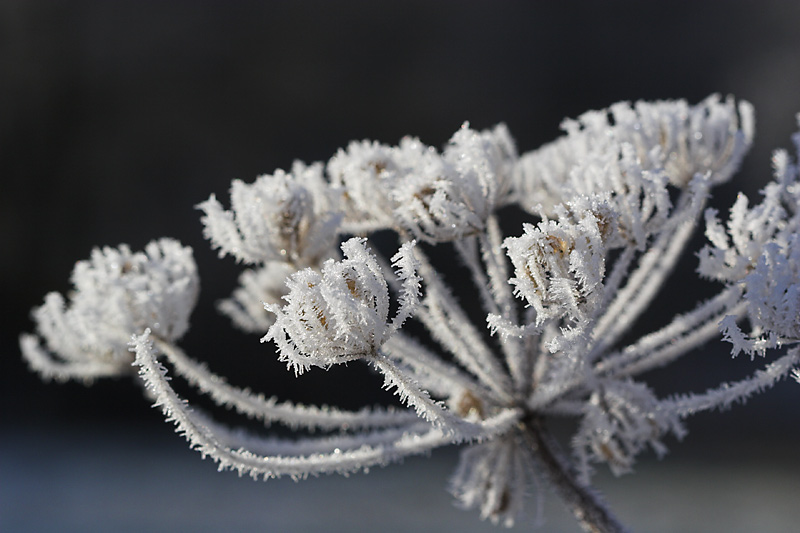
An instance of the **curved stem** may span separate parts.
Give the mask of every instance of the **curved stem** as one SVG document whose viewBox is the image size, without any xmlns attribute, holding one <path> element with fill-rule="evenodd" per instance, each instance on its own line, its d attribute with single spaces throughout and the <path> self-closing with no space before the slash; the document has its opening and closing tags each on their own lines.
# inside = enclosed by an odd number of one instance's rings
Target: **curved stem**
<svg viewBox="0 0 800 533">
<path fill-rule="evenodd" d="M 347 411 L 328 406 L 320 407 L 298 405 L 287 401 L 280 402 L 274 397 L 268 398 L 250 391 L 230 385 L 223 377 L 213 373 L 203 364 L 192 359 L 177 346 L 155 336 L 151 336 L 156 347 L 174 367 L 176 373 L 184 378 L 201 392 L 208 395 L 217 405 L 231 407 L 240 413 L 263 421 L 268 424 L 272 422 L 278 422 L 293 428 L 321 429 L 325 431 L 345 429 L 353 431 L 403 426 L 419 419 L 415 414 L 407 411 L 378 408 L 366 408 L 356 411 Z"/>
<path fill-rule="evenodd" d="M 592 533 L 621 533 L 627 531 L 624 527 L 589 486 L 579 482 L 568 461 L 564 456 L 555 440 L 546 427 L 544 421 L 541 417 L 530 416 L 524 421 L 522 433 L 535 458 L 543 469 L 552 485 L 564 503 L 572 512 L 584 531 Z"/>
</svg>

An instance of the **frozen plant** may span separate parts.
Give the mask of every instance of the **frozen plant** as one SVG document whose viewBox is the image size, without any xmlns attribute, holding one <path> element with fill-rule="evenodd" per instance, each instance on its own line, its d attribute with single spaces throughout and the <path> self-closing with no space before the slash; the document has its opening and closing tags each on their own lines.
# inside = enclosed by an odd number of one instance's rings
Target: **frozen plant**
<svg viewBox="0 0 800 533">
<path fill-rule="evenodd" d="M 482 132 L 463 125 L 440 152 L 411 137 L 391 146 L 369 141 L 354 142 L 323 164 L 295 164 L 290 171 L 261 176 L 252 184 L 233 181 L 229 210 L 213 196 L 201 204 L 206 235 L 215 249 L 248 265 L 233 296 L 219 306 L 243 330 L 260 332 L 293 374 L 359 360 L 383 376 L 385 388 L 396 391 L 401 406 L 349 410 L 298 405 L 236 387 L 178 348 L 198 291 L 198 279 L 190 250 L 171 240 L 155 241 L 139 254 L 124 247 L 95 250 L 90 260 L 76 264 L 71 295 L 50 294 L 33 314 L 39 334 L 21 336 L 21 349 L 30 366 L 46 378 L 87 380 L 137 372 L 155 402 L 193 448 L 225 468 L 258 478 L 356 472 L 455 443 L 464 446 L 450 489 L 460 504 L 509 527 L 520 517 L 530 486 L 547 481 L 587 531 L 620 531 L 624 529 L 591 488 L 593 466 L 603 462 L 616 474 L 628 473 L 645 447 L 663 455 L 665 436 L 684 436 L 683 419 L 696 412 L 727 407 L 791 374 L 800 381 L 800 182 L 797 161 L 781 150 L 773 158 L 774 176 L 755 205 L 742 194 L 724 216 L 705 206 L 713 188 L 731 178 L 751 144 L 755 124 L 750 104 L 712 96 L 694 107 L 683 101 L 621 103 L 564 122 L 561 139 L 520 156 L 504 125 Z M 750 377 L 702 392 L 658 397 L 640 376 L 647 371 L 668 364 L 715 338 L 731 342 L 733 356 L 745 351 L 754 362 Z M 630 330 L 657 295 L 696 228 L 704 222 L 707 244 L 699 251 L 697 273 L 716 287 L 716 293 L 654 331 L 634 339 Z M 301 433 L 294 439 L 258 436 L 224 426 L 174 392 L 168 373 L 178 375 L 217 403 L 268 424 L 281 423 Z M 450 287 L 437 269 L 436 249 L 456 256 L 473 281 L 469 287 Z M 548 424 L 557 417 L 573 418 L 575 430 L 567 450 L 554 438 Z M 503 236 L 498 218 L 511 207 L 529 218 L 512 236 Z M 384 257 L 375 243 L 376 234 L 396 236 L 395 251 Z M 462 307 L 476 293 L 482 310 Z M 427 330 L 425 343 L 408 332 Z"/>
</svg>

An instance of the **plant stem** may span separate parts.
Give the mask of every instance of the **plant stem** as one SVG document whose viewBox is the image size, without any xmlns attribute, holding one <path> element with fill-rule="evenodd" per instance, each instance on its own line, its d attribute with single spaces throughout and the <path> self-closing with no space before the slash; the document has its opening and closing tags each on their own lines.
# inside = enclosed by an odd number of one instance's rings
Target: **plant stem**
<svg viewBox="0 0 800 533">
<path fill-rule="evenodd" d="M 530 416 L 524 421 L 523 435 L 533 454 L 540 464 L 555 490 L 586 532 L 595 533 L 622 533 L 627 531 L 592 488 L 578 481 L 569 461 L 564 455 L 554 438 L 547 429 L 544 420 L 539 417 Z"/>
</svg>

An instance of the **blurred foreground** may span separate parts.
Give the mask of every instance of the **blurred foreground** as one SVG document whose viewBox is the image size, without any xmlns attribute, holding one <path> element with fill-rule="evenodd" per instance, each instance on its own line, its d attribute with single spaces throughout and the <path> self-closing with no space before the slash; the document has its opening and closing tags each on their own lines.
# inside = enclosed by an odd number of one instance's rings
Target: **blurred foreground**
<svg viewBox="0 0 800 533">
<path fill-rule="evenodd" d="M 439 451 L 430 458 L 413 458 L 404 464 L 375 469 L 366 475 L 319 477 L 296 483 L 288 479 L 254 482 L 230 472 L 218 473 L 211 461 L 203 461 L 166 428 L 162 431 L 107 427 L 100 429 L 8 432 L 0 444 L 0 532 L 125 532 L 208 531 L 347 532 L 506 531 L 480 520 L 476 513 L 456 509 L 446 487 L 457 457 L 454 448 Z M 684 453 L 679 445 L 662 461 L 644 457 L 636 473 L 616 479 L 601 469 L 596 480 L 611 506 L 633 531 L 658 532 L 795 532 L 800 515 L 797 501 L 800 460 L 792 447 L 772 441 L 754 448 L 742 442 L 718 451 L 707 446 Z M 578 531 L 577 524 L 545 488 L 542 532 Z M 512 531 L 534 531 L 533 518 L 517 525 Z"/>
</svg>

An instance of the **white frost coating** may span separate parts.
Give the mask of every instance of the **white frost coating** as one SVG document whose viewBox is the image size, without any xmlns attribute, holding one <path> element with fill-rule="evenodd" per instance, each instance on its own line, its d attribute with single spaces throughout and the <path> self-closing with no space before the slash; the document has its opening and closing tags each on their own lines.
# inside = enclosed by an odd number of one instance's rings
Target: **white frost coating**
<svg viewBox="0 0 800 533">
<path fill-rule="evenodd" d="M 685 433 L 677 413 L 659 409 L 659 401 L 646 385 L 629 381 L 620 381 L 607 388 L 602 383 L 585 404 L 583 418 L 573 439 L 580 475 L 585 482 L 589 482 L 591 472 L 589 462 L 606 462 L 615 475 L 631 472 L 635 458 L 647 444 L 659 455 L 663 455 L 667 449 L 661 441 L 662 436 L 670 431 L 680 439 Z"/>
<path fill-rule="evenodd" d="M 235 289 L 231 297 L 218 302 L 218 308 L 220 312 L 228 316 L 236 326 L 246 332 L 263 334 L 274 322 L 274 316 L 265 310 L 264 304 L 279 304 L 288 291 L 285 281 L 295 270 L 287 263 L 274 261 L 268 263 L 264 266 L 243 271 L 239 278 L 239 287 Z"/>
<path fill-rule="evenodd" d="M 761 392 L 775 385 L 775 383 L 784 378 L 791 372 L 796 376 L 798 372 L 797 366 L 800 361 L 800 349 L 795 346 L 789 350 L 787 354 L 782 356 L 747 378 L 734 383 L 724 383 L 701 394 L 687 395 L 679 395 L 663 401 L 659 408 L 664 411 L 674 413 L 682 417 L 686 417 L 704 411 L 715 409 L 723 410 L 729 408 L 735 403 L 742 403 L 754 394 Z"/>
<path fill-rule="evenodd" d="M 774 178 L 764 189 L 762 202 L 751 208 L 747 197 L 741 194 L 731 208 L 728 221 L 725 226 L 718 220 L 716 211 L 709 210 L 706 215 L 706 236 L 711 243 L 701 250 L 698 271 L 701 275 L 743 288 L 750 331 L 746 333 L 740 329 L 739 317 L 729 314 L 719 323 L 724 338 L 732 344 L 732 353 L 736 355 L 743 351 L 751 355 L 757 353 L 764 355 L 767 350 L 800 341 L 800 208 L 800 169 L 785 151 L 779 149 L 773 156 Z M 794 139 L 800 156 L 800 134 L 795 134 Z"/>
<path fill-rule="evenodd" d="M 305 406 L 286 401 L 281 402 L 275 396 L 268 398 L 245 389 L 241 389 L 228 384 L 224 378 L 209 371 L 205 365 L 191 359 L 178 348 L 164 341 L 155 340 L 156 349 L 164 354 L 177 373 L 202 392 L 210 396 L 218 405 L 232 408 L 244 415 L 262 420 L 268 424 L 275 422 L 280 423 L 294 429 L 302 428 L 329 431 L 337 430 L 351 431 L 389 427 L 401 427 L 419 420 L 414 414 L 404 410 L 377 407 L 361 409 L 357 411 L 348 411 L 326 406 Z"/>
<path fill-rule="evenodd" d="M 711 182 L 716 184 L 726 181 L 739 166 L 752 141 L 754 133 L 754 113 L 750 103 L 740 102 L 737 108 L 732 99 L 721 102 L 719 96 L 714 95 L 694 107 L 684 101 L 638 102 L 632 106 L 625 102 L 616 104 L 605 110 L 587 112 L 576 120 L 567 120 L 561 125 L 568 135 L 522 157 L 515 176 L 517 190 L 522 194 L 523 208 L 534 208 L 540 202 L 545 209 L 569 200 L 572 195 L 597 193 L 602 190 L 624 197 L 632 183 L 635 189 L 645 185 L 636 182 L 649 179 L 648 173 L 665 174 L 672 185 L 682 187 L 698 174 L 708 174 Z M 597 171 L 599 165 L 608 165 L 608 171 L 590 172 L 585 168 L 575 173 L 574 169 L 584 167 L 588 162 Z M 633 149 L 633 160 L 625 151 Z M 628 169 L 641 167 L 631 175 Z M 621 187 L 620 177 L 629 187 Z"/>
<path fill-rule="evenodd" d="M 67 302 L 59 293 L 48 293 L 44 304 L 33 312 L 39 334 L 45 343 L 45 348 L 41 347 L 39 339 L 31 335 L 23 335 L 22 350 L 30 365 L 46 377 L 60 379 L 90 379 L 96 377 L 129 373 L 131 360 L 127 345 L 130 334 L 149 328 L 161 338 L 171 341 L 180 339 L 189 327 L 189 317 L 197 298 L 199 283 L 191 250 L 170 239 L 162 239 L 148 244 L 143 252 L 132 252 L 127 245 L 94 249 L 89 260 L 77 262 L 72 275 L 73 289 Z"/>
<path fill-rule="evenodd" d="M 620 103 L 564 122 L 565 137 L 519 157 L 505 126 L 477 132 L 464 123 L 440 152 L 409 136 L 394 146 L 367 141 L 354 142 L 324 163 L 295 163 L 290 172 L 277 171 L 250 184 L 234 181 L 228 211 L 213 196 L 203 204 L 205 233 L 214 248 L 251 265 L 221 309 L 240 329 L 262 333 L 294 373 L 359 360 L 383 376 L 384 387 L 399 396 L 398 406 L 351 410 L 301 405 L 235 386 L 186 354 L 175 344 L 186 330 L 198 287 L 190 251 L 167 239 L 149 244 L 144 254 L 126 248 L 95 250 L 90 261 L 77 264 L 69 299 L 53 292 L 34 313 L 39 335 L 22 335 L 21 350 L 31 366 L 45 377 L 87 379 L 129 373 L 132 359 L 155 403 L 194 447 L 226 468 L 261 478 L 355 472 L 448 444 L 465 444 L 451 488 L 459 503 L 506 527 L 521 519 L 529 487 L 548 479 L 588 531 L 623 531 L 589 487 L 593 463 L 605 463 L 617 475 L 631 470 L 639 454 L 649 447 L 663 455 L 667 436 L 683 437 L 682 419 L 697 412 L 731 406 L 791 375 L 800 380 L 800 182 L 796 160 L 779 150 L 773 158 L 774 175 L 756 206 L 741 194 L 724 216 L 706 205 L 714 186 L 731 178 L 752 141 L 754 119 L 750 104 L 712 96 L 695 106 L 679 101 Z M 645 381 L 649 370 L 695 354 L 714 337 L 731 343 L 733 353 L 762 354 L 745 378 L 704 391 L 659 399 Z M 688 307 L 654 332 L 633 331 L 633 325 L 654 303 L 668 276 L 687 248 L 704 212 L 707 244 L 699 253 L 698 275 L 717 284 L 717 293 Z M 176 394 L 163 365 L 216 404 L 269 425 L 280 424 L 301 433 L 294 439 L 263 437 L 221 425 Z M 571 459 L 560 451 L 547 423 L 554 417 L 572 417 Z M 523 220 L 514 230 L 501 218 L 512 203 Z M 455 255 L 467 280 L 440 270 Z"/>
<path fill-rule="evenodd" d="M 515 286 L 515 295 L 525 299 L 536 311 L 536 326 L 540 325 L 547 321 L 568 317 L 570 321 L 577 322 L 585 321 L 603 296 L 602 280 L 605 273 L 605 248 L 603 244 L 603 234 L 604 218 L 587 211 L 576 224 L 564 218 L 558 221 L 543 221 L 535 227 L 526 223 L 522 237 L 508 237 L 503 244 L 515 268 L 515 276 L 508 281 Z"/>
<path fill-rule="evenodd" d="M 343 231 L 354 233 L 384 229 L 407 229 L 418 239 L 430 242 L 450 241 L 482 230 L 487 218 L 494 209 L 507 203 L 516 151 L 507 129 L 501 125 L 491 130 L 477 132 L 465 125 L 452 137 L 442 154 L 412 137 L 403 138 L 395 147 L 368 141 L 354 142 L 331 158 L 326 167 L 333 187 L 342 191 L 344 211 Z"/>
<path fill-rule="evenodd" d="M 516 150 L 505 127 L 501 125 L 490 131 L 476 132 L 465 124 L 451 139 L 441 157 L 430 157 L 412 168 L 404 181 L 397 180 L 392 191 L 396 215 L 401 225 L 413 233 L 417 238 L 430 242 L 442 242 L 451 241 L 483 230 L 487 219 L 494 209 L 506 203 L 510 184 L 512 165 L 516 157 Z"/>
<path fill-rule="evenodd" d="M 297 161 L 289 174 L 279 169 L 272 175 L 261 176 L 251 185 L 235 179 L 231 187 L 231 211 L 225 211 L 214 195 L 198 206 L 205 214 L 202 220 L 205 226 L 205 235 L 220 252 L 220 256 L 231 255 L 238 260 L 253 264 L 261 264 L 268 261 L 284 261 L 300 266 L 312 265 L 327 257 L 335 246 L 340 216 L 337 211 L 333 193 L 323 178 L 321 164 L 307 166 Z"/>
<path fill-rule="evenodd" d="M 392 213 L 391 189 L 394 181 L 405 174 L 407 165 L 420 165 L 419 161 L 425 161 L 435 156 L 431 149 L 414 139 L 405 138 L 397 148 L 370 141 L 351 142 L 346 149 L 341 149 L 327 162 L 326 171 L 332 186 L 342 192 L 344 217 L 343 222 L 343 231 L 355 233 L 393 227 L 394 223 Z"/>
<path fill-rule="evenodd" d="M 351 449 L 333 448 L 329 438 L 300 440 L 295 448 L 300 454 L 291 456 L 285 453 L 291 446 L 274 441 L 263 444 L 270 449 L 270 456 L 240 447 L 232 447 L 226 442 L 239 440 L 226 430 L 219 429 L 204 416 L 193 411 L 169 384 L 166 368 L 159 361 L 148 330 L 141 335 L 134 335 L 130 344 L 136 355 L 134 363 L 139 369 L 139 374 L 155 399 L 155 406 L 160 407 L 166 417 L 187 440 L 193 448 L 217 462 L 220 470 L 228 469 L 264 479 L 286 475 L 297 478 L 326 473 L 347 473 L 362 470 L 371 466 L 388 464 L 409 455 L 420 454 L 453 441 L 453 436 L 426 425 L 421 431 L 413 431 L 420 426 L 409 424 L 403 432 L 389 430 L 383 435 L 390 438 L 376 439 L 367 437 L 360 439 L 348 437 L 338 440 L 339 444 L 349 444 Z M 488 438 L 506 430 L 516 422 L 514 411 L 506 411 L 479 424 L 475 424 L 477 436 Z M 313 448 L 315 453 L 308 453 L 307 448 Z"/>
<path fill-rule="evenodd" d="M 738 168 L 743 157 L 753 140 L 755 119 L 752 106 L 747 102 L 739 102 L 738 107 L 732 98 L 722 101 L 718 95 L 712 95 L 698 105 L 690 106 L 684 101 L 637 102 L 633 108 L 623 102 L 610 107 L 618 142 L 632 144 L 636 149 L 642 161 L 652 156 L 658 166 L 663 166 L 674 185 L 686 185 L 695 175 L 710 172 L 712 182 L 717 183 L 727 181 Z"/>
<path fill-rule="evenodd" d="M 460 506 L 466 509 L 478 509 L 482 519 L 489 519 L 495 524 L 501 523 L 507 527 L 511 527 L 521 518 L 528 491 L 534 483 L 532 472 L 533 467 L 530 452 L 521 443 L 511 439 L 487 441 L 467 448 L 461 452 L 458 466 L 450 481 L 450 490 Z"/>
<path fill-rule="evenodd" d="M 422 453 L 447 442 L 440 430 L 432 429 L 421 435 L 403 434 L 389 446 L 376 446 L 362 445 L 344 452 L 338 449 L 325 453 L 295 456 L 257 454 L 243 448 L 231 448 L 224 443 L 210 430 L 205 417 L 198 417 L 175 392 L 169 385 L 165 368 L 157 360 L 153 345 L 149 337 L 149 331 L 142 335 L 132 337 L 131 346 L 136 355 L 135 363 L 139 368 L 139 373 L 148 388 L 156 399 L 155 405 L 160 407 L 169 421 L 173 422 L 180 433 L 204 456 L 209 456 L 219 464 L 220 470 L 230 469 L 256 477 L 270 478 L 285 475 L 300 478 L 323 473 L 348 473 L 376 465 L 384 465 L 408 455 Z"/>
<path fill-rule="evenodd" d="M 375 355 L 382 345 L 413 311 L 419 300 L 418 280 L 410 243 L 406 244 L 394 258 L 404 285 L 398 312 L 392 323 L 387 322 L 389 310 L 389 291 L 382 272 L 375 258 L 366 247 L 364 239 L 352 238 L 341 245 L 345 258 L 341 261 L 327 260 L 320 273 L 309 268 L 294 274 L 287 282 L 289 292 L 284 298 L 288 303 L 282 308 L 274 304 L 266 304 L 266 309 L 277 316 L 275 322 L 261 341 L 275 340 L 282 359 L 299 375 L 312 366 L 324 367 Z"/>
</svg>

